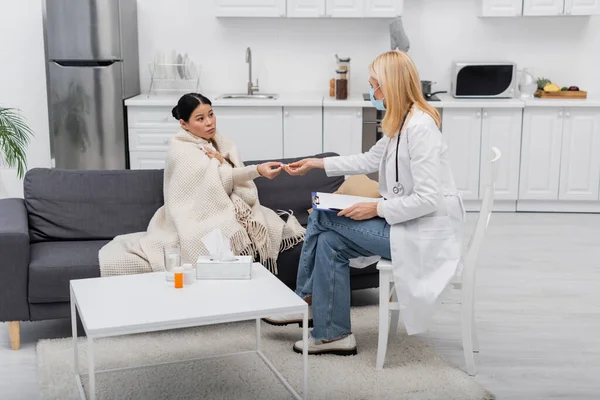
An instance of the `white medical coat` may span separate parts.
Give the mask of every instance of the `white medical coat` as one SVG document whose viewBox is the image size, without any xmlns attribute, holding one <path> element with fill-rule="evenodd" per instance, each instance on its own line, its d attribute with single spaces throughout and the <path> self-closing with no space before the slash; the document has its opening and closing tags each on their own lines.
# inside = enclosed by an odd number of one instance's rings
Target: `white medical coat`
<svg viewBox="0 0 600 400">
<path fill-rule="evenodd" d="M 390 225 L 390 245 L 396 290 L 405 327 L 409 335 L 425 332 L 437 306 L 439 297 L 455 274 L 461 261 L 462 243 L 462 226 L 465 216 L 462 200 L 453 179 L 448 158 L 448 149 L 434 120 L 418 108 L 413 106 L 413 111 L 400 135 L 393 138 L 383 137 L 365 154 L 325 158 L 325 170 L 328 176 L 367 174 L 379 171 L 379 189 L 383 199 L 383 216 Z M 398 151 L 398 183 L 396 183 L 396 140 L 400 140 Z M 398 185 L 401 190 L 394 195 L 393 188 Z"/>
</svg>

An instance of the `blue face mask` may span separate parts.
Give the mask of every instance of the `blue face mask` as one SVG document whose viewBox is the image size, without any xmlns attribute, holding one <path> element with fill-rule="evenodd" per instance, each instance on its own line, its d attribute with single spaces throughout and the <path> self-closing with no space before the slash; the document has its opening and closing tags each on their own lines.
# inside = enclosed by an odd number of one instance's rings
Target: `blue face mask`
<svg viewBox="0 0 600 400">
<path fill-rule="evenodd" d="M 383 99 L 379 100 L 375 99 L 374 96 L 375 89 L 372 87 L 371 86 L 369 90 L 370 92 L 370 98 L 371 102 L 376 109 L 378 110 L 385 111 L 385 106 L 383 102 Z"/>
</svg>

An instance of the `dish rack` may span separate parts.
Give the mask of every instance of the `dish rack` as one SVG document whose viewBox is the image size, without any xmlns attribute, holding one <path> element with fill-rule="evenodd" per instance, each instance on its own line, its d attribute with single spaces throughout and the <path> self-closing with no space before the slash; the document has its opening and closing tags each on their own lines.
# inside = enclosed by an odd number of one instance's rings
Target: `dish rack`
<svg viewBox="0 0 600 400">
<path fill-rule="evenodd" d="M 150 77 L 150 84 L 148 92 L 148 97 L 159 92 L 198 92 L 200 76 L 200 66 L 194 63 L 155 63 L 149 63 Z"/>
</svg>

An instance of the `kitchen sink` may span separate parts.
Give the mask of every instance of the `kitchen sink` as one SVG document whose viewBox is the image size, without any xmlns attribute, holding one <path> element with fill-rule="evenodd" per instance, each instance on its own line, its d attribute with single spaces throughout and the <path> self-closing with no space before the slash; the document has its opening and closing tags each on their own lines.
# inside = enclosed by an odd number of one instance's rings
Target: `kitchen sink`
<svg viewBox="0 0 600 400">
<path fill-rule="evenodd" d="M 253 95 L 247 94 L 225 94 L 218 97 L 216 98 L 219 99 L 259 99 L 272 100 L 277 99 L 278 95 L 274 94 L 251 94 Z"/>
</svg>

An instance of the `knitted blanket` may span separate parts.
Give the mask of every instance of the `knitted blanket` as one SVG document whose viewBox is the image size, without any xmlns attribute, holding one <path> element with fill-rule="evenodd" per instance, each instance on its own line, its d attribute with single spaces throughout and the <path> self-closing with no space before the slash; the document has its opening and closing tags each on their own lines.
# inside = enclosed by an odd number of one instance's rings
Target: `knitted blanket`
<svg viewBox="0 0 600 400">
<path fill-rule="evenodd" d="M 149 223 L 147 231 L 118 236 L 99 250 L 99 257 L 101 276 L 145 273 L 164 270 L 163 247 L 180 246 L 182 263 L 195 263 L 199 255 L 210 255 L 202 241 L 202 237 L 218 227 L 229 240 L 234 255 L 252 255 L 274 273 L 278 274 L 276 261 L 279 253 L 293 247 L 304 239 L 305 230 L 290 212 L 286 222 L 280 217 L 283 211 L 278 213 L 260 205 L 256 186 L 252 180 L 234 185 L 232 175 L 233 168 L 244 167 L 235 144 L 217 133 L 213 140 L 219 152 L 232 163 L 220 164 L 218 160 L 209 158 L 201 149 L 209 143 L 181 129 L 171 141 L 167 155 L 164 173 L 164 205 L 158 209 Z"/>
</svg>

